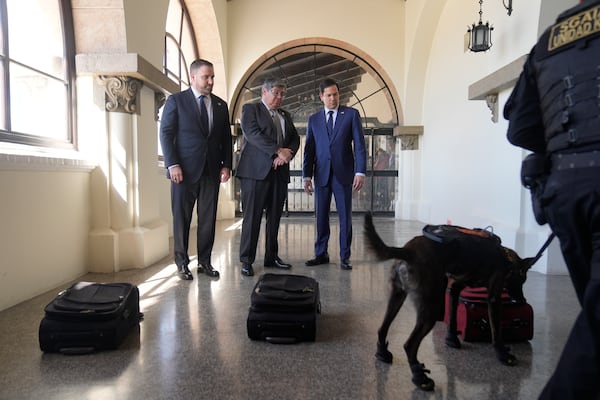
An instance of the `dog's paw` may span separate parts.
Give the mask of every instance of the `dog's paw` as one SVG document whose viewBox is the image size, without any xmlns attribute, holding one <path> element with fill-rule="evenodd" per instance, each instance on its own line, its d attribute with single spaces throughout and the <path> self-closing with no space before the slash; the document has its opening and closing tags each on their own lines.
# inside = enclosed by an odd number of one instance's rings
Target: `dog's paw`
<svg viewBox="0 0 600 400">
<path fill-rule="evenodd" d="M 503 364 L 509 366 L 513 366 L 517 365 L 518 362 L 516 357 L 510 353 L 510 349 L 505 346 L 500 347 L 502 348 L 496 348 L 496 354 L 499 361 Z"/>
<path fill-rule="evenodd" d="M 461 347 L 461 343 L 456 334 L 448 332 L 445 339 L 445 343 L 448 347 L 460 349 Z"/>
<path fill-rule="evenodd" d="M 378 342 L 377 345 L 377 351 L 375 355 L 377 359 L 381 361 L 386 363 L 391 364 L 393 360 L 393 355 L 388 349 L 388 342 L 385 342 L 385 344 Z"/>
<path fill-rule="evenodd" d="M 435 386 L 434 381 L 425 374 L 430 373 L 430 370 L 425 368 L 424 364 L 416 364 L 410 366 L 412 373 L 412 382 L 420 389 L 424 391 L 433 391 Z"/>
</svg>

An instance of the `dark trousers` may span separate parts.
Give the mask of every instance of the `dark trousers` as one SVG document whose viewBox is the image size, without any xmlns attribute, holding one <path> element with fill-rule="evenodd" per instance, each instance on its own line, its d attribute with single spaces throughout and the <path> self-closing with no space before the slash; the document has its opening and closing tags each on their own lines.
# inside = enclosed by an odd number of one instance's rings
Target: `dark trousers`
<svg viewBox="0 0 600 400">
<path fill-rule="evenodd" d="M 560 240 L 561 248 L 566 263 L 578 298 L 582 308 L 578 315 L 564 348 L 555 371 L 541 394 L 540 399 L 575 400 L 600 399 L 600 168 L 579 168 L 564 171 L 552 172 L 543 195 L 548 202 L 545 209 L 549 224 Z"/>
<path fill-rule="evenodd" d="M 287 193 L 288 182 L 281 178 L 275 170 L 271 170 L 265 180 L 258 180 L 240 177 L 240 183 L 242 195 L 243 218 L 240 242 L 240 262 L 247 264 L 253 264 L 256 258 L 257 246 L 263 212 L 264 210 L 266 216 L 265 235 L 265 253 L 264 260 L 268 262 L 278 257 L 278 232 L 283 208 Z"/>
<path fill-rule="evenodd" d="M 352 185 L 344 185 L 337 180 L 332 173 L 328 185 L 323 186 L 315 185 L 315 205 L 317 224 L 317 236 L 314 247 L 316 257 L 328 252 L 328 243 L 330 236 L 330 207 L 332 196 L 334 197 L 339 220 L 339 236 L 340 260 L 349 259 L 351 254 L 352 230 Z"/>
<path fill-rule="evenodd" d="M 215 235 L 215 226 L 219 188 L 219 182 L 215 177 L 202 176 L 199 181 L 192 183 L 184 181 L 180 184 L 171 183 L 171 200 L 173 220 L 174 253 L 175 263 L 179 266 L 189 264 L 188 248 L 190 228 L 194 208 L 196 204 L 197 216 L 197 246 L 198 264 L 210 264 Z"/>
</svg>

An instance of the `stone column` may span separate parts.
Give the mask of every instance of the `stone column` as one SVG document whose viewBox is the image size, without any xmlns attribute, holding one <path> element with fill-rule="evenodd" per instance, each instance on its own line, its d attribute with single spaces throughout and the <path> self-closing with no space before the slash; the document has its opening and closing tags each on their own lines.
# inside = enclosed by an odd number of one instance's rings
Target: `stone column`
<svg viewBox="0 0 600 400">
<path fill-rule="evenodd" d="M 157 204 L 156 179 L 157 156 L 156 151 L 155 92 L 145 88 L 141 80 L 128 76 L 113 76 L 101 75 L 96 78 L 95 84 L 103 104 L 105 116 L 106 142 L 104 167 L 95 172 L 92 178 L 92 203 L 93 207 L 92 226 L 90 237 L 90 272 L 111 272 L 126 269 L 147 267 L 168 254 L 168 227 L 160 218 Z M 148 111 L 144 114 L 140 113 L 142 108 Z"/>
<path fill-rule="evenodd" d="M 396 147 L 402 149 L 398 153 L 398 192 L 396 197 L 395 214 L 395 218 L 407 220 L 418 220 L 418 215 L 421 174 L 420 166 L 419 137 L 423 132 L 423 126 L 398 126 L 394 134 L 400 142 L 400 146 Z"/>
</svg>

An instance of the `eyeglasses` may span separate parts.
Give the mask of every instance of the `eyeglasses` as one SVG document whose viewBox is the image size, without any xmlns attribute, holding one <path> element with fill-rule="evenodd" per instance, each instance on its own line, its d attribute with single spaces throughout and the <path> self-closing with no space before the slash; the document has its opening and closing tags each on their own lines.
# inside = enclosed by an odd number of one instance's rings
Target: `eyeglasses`
<svg viewBox="0 0 600 400">
<path fill-rule="evenodd" d="M 269 91 L 276 97 L 280 96 L 281 98 L 285 97 L 286 93 L 285 91 L 279 91 L 275 89 L 270 89 Z"/>
</svg>

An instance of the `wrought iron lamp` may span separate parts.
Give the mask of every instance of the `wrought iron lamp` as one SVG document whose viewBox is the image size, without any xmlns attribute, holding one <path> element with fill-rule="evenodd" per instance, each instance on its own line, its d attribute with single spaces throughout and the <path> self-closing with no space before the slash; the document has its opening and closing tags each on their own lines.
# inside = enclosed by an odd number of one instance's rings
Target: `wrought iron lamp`
<svg viewBox="0 0 600 400">
<path fill-rule="evenodd" d="M 466 31 L 470 34 L 469 43 L 469 50 L 473 52 L 477 52 L 486 51 L 492 46 L 491 37 L 491 32 L 493 28 L 487 21 L 484 25 L 482 22 L 482 6 L 483 0 L 479 0 L 480 9 L 479 12 L 479 20 L 478 24 L 473 23 L 471 27 Z M 511 8 L 509 14 L 512 10 L 512 2 L 513 1 L 509 0 L 509 4 Z"/>
</svg>

